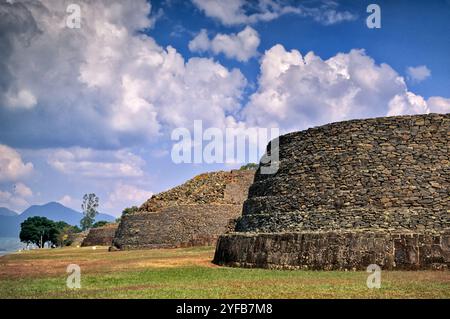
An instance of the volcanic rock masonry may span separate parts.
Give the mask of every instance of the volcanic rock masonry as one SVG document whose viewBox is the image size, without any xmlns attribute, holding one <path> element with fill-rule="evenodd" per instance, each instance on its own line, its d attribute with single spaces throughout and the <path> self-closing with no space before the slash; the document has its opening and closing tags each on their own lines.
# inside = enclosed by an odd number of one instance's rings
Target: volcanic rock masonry
<svg viewBox="0 0 450 319">
<path fill-rule="evenodd" d="M 117 229 L 119 224 L 113 223 L 112 224 L 108 224 L 104 226 L 90 229 L 86 237 L 82 242 L 81 247 L 89 246 L 111 246 L 113 240 Z"/>
<path fill-rule="evenodd" d="M 234 229 L 234 220 L 242 214 L 242 202 L 247 198 L 248 189 L 253 180 L 255 172 L 254 170 L 237 170 L 229 172 L 224 171 L 201 174 L 181 185 L 170 190 L 153 196 L 135 212 L 123 215 L 113 242 L 114 248 L 123 249 L 162 248 L 214 245 L 219 235 Z"/>
<path fill-rule="evenodd" d="M 424 115 L 380 118 L 339 122 L 285 135 L 279 138 L 279 170 L 273 175 L 264 175 L 258 170 L 234 232 L 221 236 L 217 244 L 214 262 L 221 265 L 249 267 L 283 268 L 342 269 L 364 269 L 370 264 L 377 264 L 384 269 L 402 269 L 447 268 L 450 263 L 450 114 L 430 114 Z"/>
</svg>

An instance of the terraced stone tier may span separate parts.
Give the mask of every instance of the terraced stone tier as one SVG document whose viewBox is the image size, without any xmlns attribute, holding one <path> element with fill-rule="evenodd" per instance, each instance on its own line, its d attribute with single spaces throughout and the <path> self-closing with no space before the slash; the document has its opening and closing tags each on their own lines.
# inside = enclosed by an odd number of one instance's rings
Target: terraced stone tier
<svg viewBox="0 0 450 319">
<path fill-rule="evenodd" d="M 335 123 L 281 136 L 279 142 L 280 160 L 278 173 L 271 175 L 256 174 L 254 183 L 250 186 L 248 199 L 244 203 L 243 214 L 237 224 L 236 231 L 290 231 L 294 229 L 316 230 L 321 229 L 364 228 L 376 227 L 413 230 L 420 226 L 440 230 L 449 226 L 450 203 L 450 114 L 431 115 L 391 117 Z"/>
<path fill-rule="evenodd" d="M 364 268 L 370 260 L 392 268 L 428 268 L 432 260 L 441 260 L 446 266 L 449 252 L 448 237 L 442 235 L 450 226 L 450 114 L 429 114 L 425 115 L 390 117 L 339 122 L 285 135 L 279 138 L 279 170 L 273 175 L 264 175 L 257 171 L 254 182 L 249 188 L 248 199 L 244 202 L 242 215 L 237 221 L 234 233 L 220 237 L 216 250 L 215 263 L 227 265 L 261 267 L 310 267 L 317 269 Z M 415 244 L 405 250 L 397 243 L 414 240 Z M 415 252 L 418 257 L 404 263 L 400 251 L 410 257 Z M 426 257 L 431 248 L 433 257 Z M 429 244 L 437 240 L 440 244 Z"/>
<path fill-rule="evenodd" d="M 123 250 L 149 248 L 170 248 L 195 246 L 214 245 L 219 235 L 226 232 L 230 219 L 236 218 L 241 212 L 241 205 L 211 204 L 190 204 L 167 207 L 158 212 L 140 212 L 130 215 L 123 216 L 120 226 L 116 234 L 113 244 L 118 248 Z"/>
<path fill-rule="evenodd" d="M 119 224 L 108 224 L 104 226 L 90 229 L 87 235 L 82 242 L 81 246 L 85 247 L 88 246 L 111 246 L 114 237 Z"/>
<path fill-rule="evenodd" d="M 235 219 L 242 214 L 242 203 L 247 198 L 248 188 L 253 180 L 255 171 L 236 171 L 226 172 L 222 171 L 199 175 L 179 186 L 153 196 L 140 207 L 139 211 L 122 216 L 120 224 L 113 241 L 113 247 L 120 249 L 132 249 L 177 247 L 214 245 L 219 235 L 234 229 Z"/>
<path fill-rule="evenodd" d="M 422 231 L 426 230 L 431 233 L 439 232 L 443 229 L 450 228 L 450 222 L 449 213 L 445 210 L 437 208 L 414 208 L 391 208 L 382 210 L 373 208 L 351 208 L 339 210 L 329 210 L 291 211 L 283 213 L 257 213 L 247 215 L 243 218 L 238 219 L 235 230 L 245 232 L 249 230 L 256 232 L 275 232 L 310 231 L 347 230 L 372 230 L 376 229 L 384 231 L 393 231 L 397 230 L 412 231 Z"/>
<path fill-rule="evenodd" d="M 236 267 L 288 269 L 339 270 L 366 270 L 369 265 L 375 264 L 385 270 L 400 269 L 408 270 L 427 269 L 449 269 L 450 263 L 450 231 L 438 234 L 400 233 L 390 233 L 367 231 L 332 231 L 328 232 L 267 233 L 232 233 L 221 236 L 218 241 L 214 260 L 216 264 Z"/>
</svg>

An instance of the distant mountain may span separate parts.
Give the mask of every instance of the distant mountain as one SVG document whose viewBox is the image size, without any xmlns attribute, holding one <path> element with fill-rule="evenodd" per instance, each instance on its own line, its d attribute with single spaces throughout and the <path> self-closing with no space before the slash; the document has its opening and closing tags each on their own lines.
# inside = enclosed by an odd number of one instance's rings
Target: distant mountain
<svg viewBox="0 0 450 319">
<path fill-rule="evenodd" d="M 18 220 L 18 215 L 14 216 L 0 216 L 0 237 L 18 237 L 19 235 L 20 222 Z"/>
<path fill-rule="evenodd" d="M 20 224 L 25 220 L 30 217 L 38 216 L 45 217 L 54 221 L 64 221 L 71 225 L 79 225 L 80 221 L 83 216 L 81 213 L 56 202 L 51 202 L 43 205 L 35 205 L 31 206 L 22 213 L 20 215 L 4 216 L 0 214 L 0 237 L 18 237 L 20 230 Z M 96 221 L 104 220 L 110 222 L 115 221 L 115 217 L 107 214 L 103 214 L 99 213 L 96 218 Z"/>
<path fill-rule="evenodd" d="M 21 222 L 25 220 L 30 217 L 37 216 L 46 217 L 54 221 L 64 221 L 71 225 L 79 225 L 80 221 L 83 216 L 81 213 L 56 202 L 50 202 L 43 205 L 35 205 L 31 206 L 18 216 Z M 99 213 L 96 218 L 97 221 L 104 220 L 110 222 L 115 221 L 114 217 L 110 215 L 104 214 Z"/>
<path fill-rule="evenodd" d="M 19 215 L 15 212 L 9 209 L 4 207 L 0 207 L 0 216 L 16 216 Z"/>
</svg>

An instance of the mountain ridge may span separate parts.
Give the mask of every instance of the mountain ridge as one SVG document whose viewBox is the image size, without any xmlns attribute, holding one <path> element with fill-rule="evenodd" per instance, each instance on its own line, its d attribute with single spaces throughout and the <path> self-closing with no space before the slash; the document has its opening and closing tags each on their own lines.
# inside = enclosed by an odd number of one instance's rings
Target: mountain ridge
<svg viewBox="0 0 450 319">
<path fill-rule="evenodd" d="M 50 202 L 40 205 L 33 205 L 24 210 L 21 214 L 9 215 L 4 215 L 0 214 L 0 237 L 18 237 L 20 230 L 20 224 L 29 217 L 40 216 L 48 218 L 54 221 L 63 221 L 71 225 L 79 225 L 80 221 L 83 216 L 82 213 L 56 202 Z M 110 222 L 115 221 L 115 217 L 108 214 L 100 213 L 96 217 L 96 221 L 104 220 Z M 9 211 L 14 212 L 8 209 L 6 209 Z"/>
<path fill-rule="evenodd" d="M 0 216 L 17 216 L 20 215 L 16 212 L 5 207 L 0 207 Z"/>
</svg>

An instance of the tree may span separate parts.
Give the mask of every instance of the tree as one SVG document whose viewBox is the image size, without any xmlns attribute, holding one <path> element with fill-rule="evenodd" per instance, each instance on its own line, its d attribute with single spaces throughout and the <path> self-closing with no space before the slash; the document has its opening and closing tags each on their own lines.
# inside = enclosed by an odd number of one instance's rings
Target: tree
<svg viewBox="0 0 450 319">
<path fill-rule="evenodd" d="M 28 244 L 34 244 L 41 248 L 48 242 L 55 244 L 57 243 L 58 228 L 54 222 L 44 217 L 34 216 L 36 217 L 30 217 L 21 223 L 20 240 Z"/>
<path fill-rule="evenodd" d="M 122 215 L 125 215 L 136 212 L 140 209 L 136 206 L 132 206 L 132 207 L 125 208 L 122 213 Z"/>
<path fill-rule="evenodd" d="M 24 221 L 21 225 L 20 240 L 28 244 L 34 244 L 41 248 L 43 248 L 48 241 L 53 245 L 62 246 L 70 244 L 69 237 L 70 234 L 81 232 L 81 230 L 76 226 L 70 225 L 63 221 L 55 222 L 45 217 L 34 216 L 36 217 L 31 217 Z"/>
<path fill-rule="evenodd" d="M 118 223 L 120 223 L 122 219 L 122 215 L 123 216 L 134 213 L 135 212 L 139 211 L 139 208 L 137 206 L 133 206 L 131 207 L 125 208 L 122 212 L 121 216 L 117 218 L 116 218 L 115 222 Z"/>
<path fill-rule="evenodd" d="M 66 246 L 70 244 L 69 235 L 71 234 L 72 226 L 68 225 L 70 226 L 66 226 L 59 230 L 59 232 L 57 236 L 57 242 L 59 247 L 61 247 Z"/>
<path fill-rule="evenodd" d="M 63 221 L 62 221 L 54 223 L 56 228 L 57 228 L 58 232 L 57 237 L 56 235 L 57 245 L 61 247 L 66 246 L 71 244 L 70 237 L 71 233 L 72 234 L 81 232 L 81 230 L 78 226 L 74 226 L 70 225 Z"/>
<path fill-rule="evenodd" d="M 99 222 L 95 222 L 92 226 L 92 228 L 96 228 L 105 226 L 106 225 L 110 223 L 106 221 L 97 221 Z"/>
<path fill-rule="evenodd" d="M 257 170 L 259 166 L 258 164 L 254 163 L 249 163 L 240 167 L 240 170 Z"/>
<path fill-rule="evenodd" d="M 82 231 L 83 230 L 87 230 L 91 228 L 95 220 L 95 218 L 98 213 L 97 209 L 99 205 L 99 198 L 93 193 L 89 194 L 85 194 L 83 197 L 83 203 L 81 206 L 84 216 L 81 220 L 80 223 Z"/>
</svg>

